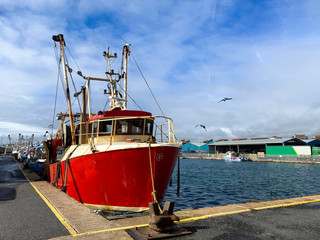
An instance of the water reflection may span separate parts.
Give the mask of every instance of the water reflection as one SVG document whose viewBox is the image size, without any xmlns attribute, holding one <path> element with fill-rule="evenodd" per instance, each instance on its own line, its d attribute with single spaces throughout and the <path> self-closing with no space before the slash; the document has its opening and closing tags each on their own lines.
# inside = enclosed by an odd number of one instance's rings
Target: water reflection
<svg viewBox="0 0 320 240">
<path fill-rule="evenodd" d="M 17 187 L 19 183 L 23 182 L 27 182 L 27 180 L 20 169 L 16 162 L 15 162 L 13 158 L 9 157 L 0 156 L 0 201 L 5 201 L 14 200 L 16 197 L 16 191 L 15 187 Z"/>
<path fill-rule="evenodd" d="M 16 198 L 16 192 L 15 188 L 5 187 L 0 187 L 0 201 L 4 201 L 13 200 Z"/>
<path fill-rule="evenodd" d="M 18 165 L 14 160 L 13 158 L 9 157 L 0 156 L 0 183 L 14 183 L 25 182 L 27 181 L 25 177 L 20 169 Z"/>
<path fill-rule="evenodd" d="M 253 200 L 270 200 L 276 198 L 288 198 L 315 194 L 319 193 L 320 187 L 318 183 L 320 179 L 319 175 L 320 165 L 288 163 L 239 162 L 229 162 L 214 160 L 181 159 L 181 197 L 177 198 L 175 194 L 176 190 L 177 171 L 175 170 L 173 177 L 173 185 L 168 190 L 165 200 L 172 200 L 176 201 L 176 205 L 175 209 L 196 208 L 241 203 Z"/>
</svg>

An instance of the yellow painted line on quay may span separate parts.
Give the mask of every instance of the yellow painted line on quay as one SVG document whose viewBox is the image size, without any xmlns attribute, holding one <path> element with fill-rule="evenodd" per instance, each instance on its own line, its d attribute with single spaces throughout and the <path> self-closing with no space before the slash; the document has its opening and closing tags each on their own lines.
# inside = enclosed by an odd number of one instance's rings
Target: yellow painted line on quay
<svg viewBox="0 0 320 240">
<path fill-rule="evenodd" d="M 66 228 L 70 233 L 72 236 L 76 236 L 77 234 L 77 232 L 75 230 L 64 218 L 56 209 L 47 199 L 37 188 L 32 182 L 28 179 L 31 185 L 36 191 L 43 200 L 58 219 Z"/>
<path fill-rule="evenodd" d="M 56 209 L 49 201 L 40 191 L 29 179 L 21 168 L 19 164 L 19 163 L 16 162 L 22 172 L 26 178 L 29 182 L 31 186 L 32 186 L 42 199 L 47 205 L 57 218 L 65 227 L 70 233 L 72 236 L 76 236 L 77 234 L 77 232 L 75 230 L 64 218 Z M 16 161 L 15 158 L 14 160 Z"/>
<path fill-rule="evenodd" d="M 207 218 L 220 216 L 236 214 L 245 212 L 249 212 L 253 210 L 249 209 L 244 209 L 242 210 L 232 211 L 228 212 L 224 212 L 211 214 L 200 216 L 195 217 L 187 218 L 180 220 L 180 222 L 195 221 L 205 219 Z"/>
<path fill-rule="evenodd" d="M 310 200 L 298 202 L 289 203 L 283 204 L 273 205 L 262 207 L 253 208 L 253 210 L 262 210 L 276 208 L 286 207 L 300 205 L 311 203 L 318 202 L 320 202 L 320 199 L 316 199 L 314 200 Z"/>
<path fill-rule="evenodd" d="M 141 225 L 136 225 L 120 227 L 116 228 L 106 229 L 100 230 L 89 232 L 79 233 L 73 236 L 75 236 L 75 237 L 84 235 L 88 235 L 101 233 L 115 231 L 126 230 L 141 227 L 139 228 L 144 227 L 146 227 L 150 224 L 139 224 Z"/>
</svg>

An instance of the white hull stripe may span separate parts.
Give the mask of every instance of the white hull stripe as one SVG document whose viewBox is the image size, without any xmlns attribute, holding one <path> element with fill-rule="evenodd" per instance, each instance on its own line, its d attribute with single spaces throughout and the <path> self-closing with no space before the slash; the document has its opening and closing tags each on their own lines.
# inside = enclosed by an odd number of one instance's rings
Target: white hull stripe
<svg viewBox="0 0 320 240">
<path fill-rule="evenodd" d="M 95 150 L 97 150 L 97 152 L 105 152 L 119 150 L 125 150 L 141 148 L 148 148 L 150 144 L 146 143 L 114 143 L 112 144 L 100 144 L 95 146 Z M 79 146 L 75 145 L 70 146 L 64 155 L 61 161 L 65 161 L 68 155 L 73 151 L 74 151 L 70 157 L 70 158 L 74 158 L 87 155 L 93 154 L 93 153 L 89 144 L 83 144 Z M 151 148 L 160 147 L 170 147 L 179 148 L 179 146 L 175 144 L 172 144 L 160 143 L 158 144 L 151 144 Z"/>
</svg>

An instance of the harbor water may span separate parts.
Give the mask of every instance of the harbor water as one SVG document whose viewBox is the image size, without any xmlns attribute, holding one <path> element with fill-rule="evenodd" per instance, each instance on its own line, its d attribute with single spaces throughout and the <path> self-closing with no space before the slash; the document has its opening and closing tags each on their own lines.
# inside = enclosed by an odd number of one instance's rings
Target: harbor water
<svg viewBox="0 0 320 240">
<path fill-rule="evenodd" d="M 228 162 L 217 160 L 180 159 L 180 197 L 176 197 L 177 183 L 177 165 L 172 178 L 172 185 L 168 189 L 165 200 L 171 200 L 176 201 L 175 210 L 181 209 L 211 207 L 231 204 L 244 203 L 250 201 L 257 201 L 288 198 L 304 196 L 316 194 L 320 192 L 320 164 L 275 163 L 265 162 Z"/>
</svg>

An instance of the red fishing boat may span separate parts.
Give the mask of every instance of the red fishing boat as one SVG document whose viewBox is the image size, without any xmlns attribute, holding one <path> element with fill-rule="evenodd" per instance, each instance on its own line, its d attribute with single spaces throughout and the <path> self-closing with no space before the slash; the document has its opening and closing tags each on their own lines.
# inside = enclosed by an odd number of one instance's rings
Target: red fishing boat
<svg viewBox="0 0 320 240">
<path fill-rule="evenodd" d="M 51 184 L 63 190 L 70 196 L 82 203 L 95 209 L 110 210 L 138 211 L 145 210 L 150 202 L 162 202 L 174 169 L 180 148 L 176 143 L 173 126 L 173 122 L 170 118 L 163 116 L 153 116 L 151 113 L 139 110 L 127 110 L 127 59 L 130 54 L 129 43 L 123 47 L 124 68 L 122 73 L 118 74 L 111 69 L 111 61 L 118 56 L 109 52 L 103 52 L 107 61 L 109 70 L 106 74 L 106 78 L 84 77 L 81 72 L 77 73 L 86 80 L 86 84 L 77 95 L 82 94 L 81 113 L 77 114 L 72 113 L 67 71 L 71 72 L 70 68 L 65 61 L 65 43 L 62 33 L 53 37 L 54 43 L 58 42 L 60 46 L 60 58 L 63 67 L 68 110 L 67 114 L 57 114 L 61 121 L 57 132 L 54 137 L 44 143 L 47 152 L 48 180 Z M 105 81 L 108 89 L 104 94 L 109 94 L 110 106 L 109 111 L 101 111 L 96 114 L 91 113 L 89 90 L 91 81 Z M 120 80 L 124 80 L 123 89 L 123 98 L 117 87 Z"/>
</svg>

